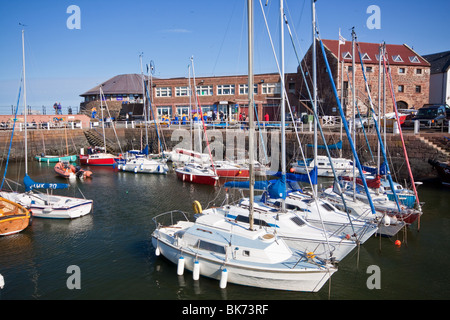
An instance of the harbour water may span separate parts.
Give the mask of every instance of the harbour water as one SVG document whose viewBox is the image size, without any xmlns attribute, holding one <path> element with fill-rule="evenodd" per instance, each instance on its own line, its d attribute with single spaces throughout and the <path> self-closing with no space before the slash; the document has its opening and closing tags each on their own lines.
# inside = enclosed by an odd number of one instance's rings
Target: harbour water
<svg viewBox="0 0 450 320">
<path fill-rule="evenodd" d="M 374 237 L 344 259 L 329 283 L 318 293 L 302 293 L 267 290 L 228 284 L 227 289 L 220 289 L 218 281 L 202 278 L 198 281 L 194 281 L 190 272 L 177 277 L 176 266 L 161 257 L 156 257 L 151 242 L 151 234 L 155 227 L 151 217 L 160 213 L 176 209 L 192 212 L 192 202 L 197 199 L 204 207 L 221 205 L 225 195 L 224 188 L 196 185 L 179 181 L 172 171 L 166 176 L 122 172 L 106 167 L 90 167 L 94 177 L 83 182 L 77 181 L 63 194 L 80 196 L 80 190 L 86 197 L 94 200 L 94 209 L 90 215 L 70 221 L 35 218 L 26 230 L 16 235 L 0 238 L 0 274 L 4 276 L 5 286 L 0 291 L 0 300 L 70 300 L 74 299 L 137 300 L 189 300 L 204 301 L 209 300 L 362 300 L 449 299 L 450 267 L 450 233 L 449 190 L 437 185 L 426 183 L 418 188 L 421 201 L 425 202 L 419 228 L 417 224 L 393 238 Z M 32 161 L 29 165 L 29 174 L 36 181 L 62 181 L 53 174 L 53 166 Z M 70 266 L 77 266 L 80 274 L 80 288 L 69 289 L 72 273 Z M 379 268 L 379 288 L 369 289 L 368 284 L 373 273 L 371 265 Z M 17 179 L 18 173 L 23 176 L 23 164 L 9 164 L 9 179 Z M 398 239 L 403 242 L 399 248 L 393 243 Z M 237 199 L 239 194 L 230 194 Z"/>
</svg>

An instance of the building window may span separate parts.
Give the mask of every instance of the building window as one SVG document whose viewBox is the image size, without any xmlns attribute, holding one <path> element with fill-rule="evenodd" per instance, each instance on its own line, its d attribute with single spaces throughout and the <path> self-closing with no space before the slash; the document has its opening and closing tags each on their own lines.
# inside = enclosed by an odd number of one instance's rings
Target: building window
<svg viewBox="0 0 450 320">
<path fill-rule="evenodd" d="M 415 63 L 420 63 L 420 61 L 417 56 L 412 56 L 414 57 L 409 57 L 410 62 Z"/>
<path fill-rule="evenodd" d="M 190 107 L 188 106 L 177 106 L 176 108 L 178 116 L 179 115 L 189 115 L 190 113 Z"/>
<path fill-rule="evenodd" d="M 200 86 L 197 86 L 196 93 L 197 91 L 197 95 L 202 96 L 212 96 L 213 94 L 213 86 L 211 85 L 204 85 Z"/>
<path fill-rule="evenodd" d="M 366 67 L 366 72 L 368 73 L 372 73 L 373 72 L 373 68 L 371 67 Z"/>
<path fill-rule="evenodd" d="M 417 70 L 416 68 L 416 74 L 422 74 L 422 69 L 418 68 Z"/>
<path fill-rule="evenodd" d="M 395 55 L 393 56 L 392 57 L 392 58 L 394 62 L 403 62 L 403 61 L 400 55 Z"/>
<path fill-rule="evenodd" d="M 351 56 L 350 52 L 344 52 L 342 55 L 343 59 L 352 59 L 352 54 Z"/>
<path fill-rule="evenodd" d="M 406 69 L 404 68 L 399 68 L 398 70 L 399 74 L 406 74 Z"/>
<path fill-rule="evenodd" d="M 161 107 L 157 107 L 157 111 L 158 119 L 161 120 L 162 116 L 168 116 L 170 119 L 172 116 L 172 107 L 170 106 L 159 106 Z"/>
<path fill-rule="evenodd" d="M 279 83 L 264 83 L 260 86 L 262 86 L 262 94 L 280 94 L 281 90 L 281 84 Z"/>
<path fill-rule="evenodd" d="M 421 86 L 420 85 L 416 85 L 415 88 L 415 92 L 417 93 L 421 93 Z"/>
<path fill-rule="evenodd" d="M 156 90 L 156 97 L 171 97 L 172 95 L 172 88 L 170 87 L 158 87 L 154 90 Z"/>
<path fill-rule="evenodd" d="M 248 94 L 248 84 L 240 84 L 239 87 L 239 95 L 244 95 Z M 254 94 L 257 94 L 258 92 L 257 84 L 254 84 Z"/>
<path fill-rule="evenodd" d="M 289 83 L 288 86 L 288 90 L 290 94 L 295 94 L 295 83 Z"/>
<path fill-rule="evenodd" d="M 399 85 L 398 88 L 398 92 L 402 92 L 400 93 L 404 92 L 404 85 Z"/>
<path fill-rule="evenodd" d="M 235 93 L 235 85 L 218 85 L 217 88 L 217 95 L 234 95 Z"/>
<path fill-rule="evenodd" d="M 186 87 L 176 87 L 175 90 L 175 96 L 179 97 L 182 96 L 189 96 L 189 87 L 185 86 Z"/>
<path fill-rule="evenodd" d="M 362 56 L 362 60 L 371 60 L 371 59 L 367 53 L 364 53 L 363 58 Z"/>
</svg>

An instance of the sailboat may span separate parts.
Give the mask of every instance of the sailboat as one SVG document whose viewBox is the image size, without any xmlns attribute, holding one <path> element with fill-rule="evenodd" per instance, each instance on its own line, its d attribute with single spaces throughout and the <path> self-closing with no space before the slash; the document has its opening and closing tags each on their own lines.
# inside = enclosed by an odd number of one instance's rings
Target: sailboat
<svg viewBox="0 0 450 320">
<path fill-rule="evenodd" d="M 27 228 L 29 224 L 31 219 L 31 215 L 29 211 L 24 207 L 16 203 L 0 197 L 0 236 L 4 236 L 14 234 L 22 231 Z"/>
<path fill-rule="evenodd" d="M 103 142 L 103 147 L 99 147 L 89 148 L 87 154 L 84 154 L 84 149 L 81 150 L 79 157 L 80 163 L 81 165 L 102 166 L 112 166 L 116 164 L 120 157 L 107 152 L 106 147 L 106 141 L 104 121 L 103 110 L 103 101 L 105 98 L 101 87 L 101 85 L 99 89 L 100 91 L 100 96 L 101 106 L 100 106 L 102 118 Z M 105 106 L 107 106 L 105 100 Z"/>
<path fill-rule="evenodd" d="M 149 157 L 149 153 L 148 151 L 149 147 L 148 136 L 148 130 L 147 123 L 149 120 L 149 113 L 146 107 L 146 96 L 149 103 L 149 109 L 151 109 L 151 102 L 149 94 L 143 73 L 142 66 L 142 55 L 140 55 L 141 67 L 141 71 L 143 86 L 143 106 L 145 119 L 146 139 L 146 145 L 143 151 L 138 153 L 129 153 L 125 160 L 125 163 L 119 165 L 119 168 L 124 171 L 139 173 L 167 174 L 168 170 L 167 160 L 164 157 L 164 152 L 162 153 L 163 159 L 157 159 Z M 155 121 L 155 127 L 160 145 L 162 145 L 159 135 L 158 130 L 156 123 L 156 118 Z M 153 73 L 153 67 L 152 70 Z"/>
<path fill-rule="evenodd" d="M 199 108 L 203 126 L 203 130 L 206 137 L 206 141 L 209 154 L 208 165 L 202 162 L 193 161 L 175 169 L 176 174 L 179 180 L 186 182 L 210 185 L 216 185 L 219 178 L 218 174 L 217 174 L 210 149 L 203 117 L 202 109 L 200 103 L 196 88 L 195 74 L 194 67 L 193 57 L 191 57 L 191 62 L 193 70 L 194 78 L 194 90 L 196 98 L 197 103 Z M 193 155 L 197 155 L 203 160 L 204 158 L 201 153 L 197 153 Z M 199 130 L 199 140 L 201 135 Z M 201 150 L 201 140 L 199 144 Z"/>
<path fill-rule="evenodd" d="M 254 121 L 253 110 L 249 107 L 249 123 L 250 127 L 249 144 L 250 168 L 250 199 L 248 211 L 249 227 L 244 227 L 233 220 L 217 214 L 207 214 L 198 216 L 195 222 L 190 222 L 183 212 L 184 220 L 170 225 L 162 224 L 156 220 L 162 217 L 167 217 L 174 222 L 174 215 L 181 211 L 173 211 L 159 215 L 154 220 L 157 224 L 157 228 L 152 234 L 152 243 L 155 248 L 156 255 L 162 255 L 177 265 L 177 274 L 182 275 L 185 269 L 192 271 L 194 280 L 198 280 L 200 275 L 219 280 L 221 288 L 225 288 L 228 282 L 243 285 L 272 289 L 311 292 L 319 291 L 337 269 L 331 265 L 306 252 L 292 249 L 287 246 L 284 240 L 263 228 L 254 228 L 253 217 L 254 213 L 253 200 L 254 183 L 253 164 L 253 143 Z M 249 88 L 253 88 L 253 68 L 252 64 L 253 50 L 253 5 L 252 0 L 248 0 L 249 42 Z M 249 90 L 249 106 L 253 105 L 253 90 Z"/>
<path fill-rule="evenodd" d="M 25 176 L 23 180 L 25 187 L 25 193 L 1 191 L 0 196 L 10 201 L 17 203 L 31 211 L 33 217 L 71 219 L 80 217 L 90 213 L 92 209 L 93 201 L 90 200 L 50 194 L 52 190 L 68 188 L 69 184 L 49 183 L 43 183 L 35 182 L 28 174 L 27 126 L 25 126 L 24 138 L 25 152 Z M 24 119 L 26 124 L 27 111 L 26 113 L 26 94 L 25 61 L 24 38 L 24 30 L 22 30 L 23 67 L 24 104 Z M 35 192 L 36 189 L 43 189 L 48 190 L 46 194 Z"/>
</svg>

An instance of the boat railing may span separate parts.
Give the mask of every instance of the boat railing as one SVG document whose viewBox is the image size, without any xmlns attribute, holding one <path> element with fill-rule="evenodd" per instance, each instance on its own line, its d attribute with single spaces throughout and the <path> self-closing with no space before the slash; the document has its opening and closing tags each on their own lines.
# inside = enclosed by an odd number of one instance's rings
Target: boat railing
<svg viewBox="0 0 450 320">
<path fill-rule="evenodd" d="M 171 211 L 170 211 L 159 214 L 152 218 L 153 222 L 154 222 L 157 229 L 163 226 L 167 226 L 176 224 L 177 222 L 182 220 L 189 221 L 188 214 L 180 210 L 173 210 Z"/>
</svg>

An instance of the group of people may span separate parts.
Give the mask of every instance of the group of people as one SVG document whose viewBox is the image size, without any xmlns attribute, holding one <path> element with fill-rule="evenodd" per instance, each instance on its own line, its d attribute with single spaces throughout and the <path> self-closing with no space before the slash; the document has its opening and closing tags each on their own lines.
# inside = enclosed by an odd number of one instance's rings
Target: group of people
<svg viewBox="0 0 450 320">
<path fill-rule="evenodd" d="M 62 115 L 62 110 L 61 103 L 59 102 L 55 102 L 53 106 L 56 115 Z"/>
</svg>

